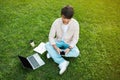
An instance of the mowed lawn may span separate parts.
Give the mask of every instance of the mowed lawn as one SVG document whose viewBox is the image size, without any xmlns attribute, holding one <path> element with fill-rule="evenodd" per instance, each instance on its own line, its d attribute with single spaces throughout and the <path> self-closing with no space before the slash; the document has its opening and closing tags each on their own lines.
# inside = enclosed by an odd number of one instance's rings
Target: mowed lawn
<svg viewBox="0 0 120 80">
<path fill-rule="evenodd" d="M 0 0 L 0 80 L 120 80 L 120 1 L 118 0 Z M 81 53 L 81 54 L 82 55 L 77 58 L 67 58 L 65 59 L 70 61 L 70 64 L 67 70 L 64 74 L 60 76 L 59 73 L 58 75 L 59 71 L 58 64 L 54 63 L 52 59 L 47 59 L 46 56 L 47 51 L 42 55 L 39 54 L 45 62 L 46 64 L 38 69 L 34 70 L 23 68 L 17 56 L 20 55 L 27 57 L 35 53 L 32 48 L 29 44 L 29 40 L 33 39 L 35 42 L 36 46 L 41 42 L 47 42 L 48 40 L 48 36 L 50 28 L 52 23 L 56 18 L 60 17 L 60 12 L 61 8 L 68 4 L 73 6 L 75 11 L 75 13 L 74 18 L 77 19 L 80 24 L 80 37 L 79 41 L 77 45 L 78 46 Z"/>
</svg>

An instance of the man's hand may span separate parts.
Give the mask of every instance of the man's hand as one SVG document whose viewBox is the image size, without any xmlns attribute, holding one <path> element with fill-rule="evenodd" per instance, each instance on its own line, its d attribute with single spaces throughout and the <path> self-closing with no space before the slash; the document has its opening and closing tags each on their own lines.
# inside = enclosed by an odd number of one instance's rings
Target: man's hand
<svg viewBox="0 0 120 80">
<path fill-rule="evenodd" d="M 61 50 L 60 48 L 56 48 L 55 50 L 60 54 Z"/>
<path fill-rule="evenodd" d="M 66 54 L 70 52 L 70 49 L 68 47 L 65 51 L 65 55 Z"/>
<path fill-rule="evenodd" d="M 61 49 L 56 46 L 57 45 L 52 45 L 55 50 L 60 54 Z"/>
</svg>

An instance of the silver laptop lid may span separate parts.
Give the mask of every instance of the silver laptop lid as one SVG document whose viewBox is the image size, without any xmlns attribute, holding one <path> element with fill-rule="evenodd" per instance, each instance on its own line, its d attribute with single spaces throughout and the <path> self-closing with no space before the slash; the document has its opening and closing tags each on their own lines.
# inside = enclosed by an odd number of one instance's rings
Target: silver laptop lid
<svg viewBox="0 0 120 80">
<path fill-rule="evenodd" d="M 37 53 L 36 53 L 32 55 L 27 57 L 28 60 L 32 66 L 33 69 L 35 69 L 45 64 L 45 63 L 40 57 Z"/>
</svg>

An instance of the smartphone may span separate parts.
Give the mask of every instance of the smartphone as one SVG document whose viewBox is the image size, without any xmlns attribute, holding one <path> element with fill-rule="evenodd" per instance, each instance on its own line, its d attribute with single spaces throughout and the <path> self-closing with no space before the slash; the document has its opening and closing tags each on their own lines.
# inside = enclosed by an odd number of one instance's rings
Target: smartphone
<svg viewBox="0 0 120 80">
<path fill-rule="evenodd" d="M 62 51 L 61 50 L 60 55 L 65 55 L 65 53 L 66 52 Z"/>
</svg>

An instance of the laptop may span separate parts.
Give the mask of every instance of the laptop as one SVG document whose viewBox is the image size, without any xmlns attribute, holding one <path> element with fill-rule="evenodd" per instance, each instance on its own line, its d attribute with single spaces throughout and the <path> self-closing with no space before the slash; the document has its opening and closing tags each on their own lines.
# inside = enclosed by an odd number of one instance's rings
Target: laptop
<svg viewBox="0 0 120 80">
<path fill-rule="evenodd" d="M 22 63 L 24 67 L 34 69 L 32 70 L 39 68 L 39 67 L 44 65 L 45 63 L 40 56 L 36 53 L 32 55 L 27 57 L 27 58 L 24 57 L 19 55 L 18 57 Z"/>
</svg>

